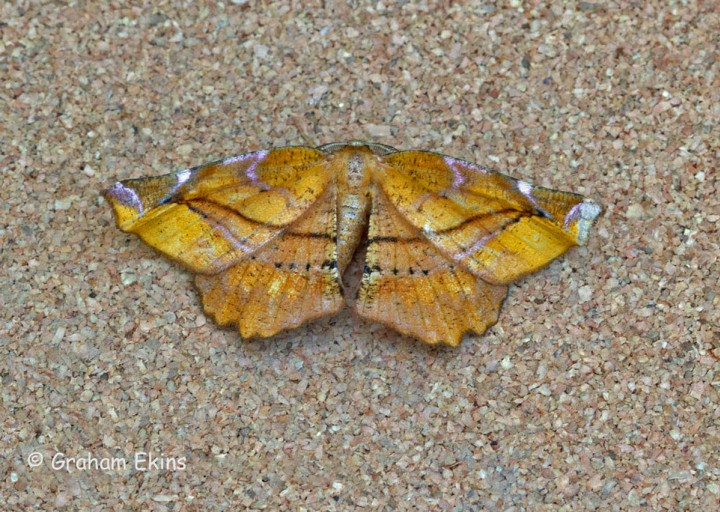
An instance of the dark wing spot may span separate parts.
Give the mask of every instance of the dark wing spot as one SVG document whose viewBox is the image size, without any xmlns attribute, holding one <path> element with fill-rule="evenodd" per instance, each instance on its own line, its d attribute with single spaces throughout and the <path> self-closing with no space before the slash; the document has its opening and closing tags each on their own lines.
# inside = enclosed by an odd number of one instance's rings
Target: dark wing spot
<svg viewBox="0 0 720 512">
<path fill-rule="evenodd" d="M 326 260 L 322 263 L 321 268 L 335 269 L 337 267 L 337 263 L 336 260 Z"/>
</svg>

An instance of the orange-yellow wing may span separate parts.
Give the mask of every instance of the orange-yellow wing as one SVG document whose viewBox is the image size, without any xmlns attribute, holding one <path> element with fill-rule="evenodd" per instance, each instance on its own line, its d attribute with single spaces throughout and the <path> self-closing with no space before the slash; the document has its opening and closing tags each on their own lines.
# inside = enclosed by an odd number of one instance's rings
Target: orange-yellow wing
<svg viewBox="0 0 720 512">
<path fill-rule="evenodd" d="M 326 156 L 313 148 L 290 147 L 267 151 L 257 151 L 191 169 L 162 176 L 127 180 L 119 182 L 105 192 L 105 196 L 114 208 L 118 227 L 124 231 L 136 234 L 146 243 L 195 272 L 209 274 L 216 273 L 247 257 L 272 240 L 313 205 L 325 190 L 331 178 L 325 167 Z"/>
<path fill-rule="evenodd" d="M 197 275 L 195 282 L 202 296 L 205 311 L 220 325 L 235 324 L 243 337 L 269 337 L 281 331 L 296 327 L 310 320 L 337 312 L 344 304 L 341 280 L 337 266 L 336 209 L 336 186 L 332 182 L 326 191 L 304 216 L 293 223 L 279 236 L 248 258 L 215 275 Z"/>
<path fill-rule="evenodd" d="M 359 315 L 368 319 L 386 324 L 403 333 L 432 344 L 445 343 L 454 346 L 459 344 L 464 333 L 470 330 L 480 334 L 496 322 L 507 290 L 506 286 L 489 284 L 479 279 L 461 266 L 450 261 L 420 230 L 405 219 L 380 187 L 375 185 L 372 190 L 372 204 L 369 222 L 366 261 L 360 288 L 357 295 L 356 310 Z"/>
<path fill-rule="evenodd" d="M 600 206 L 581 195 L 537 187 L 466 162 L 434 153 L 421 151 L 403 151 L 384 156 L 375 176 L 394 208 L 450 261 L 486 281 L 495 284 L 507 284 L 541 268 L 573 246 L 584 243 L 592 223 L 601 210 Z"/>
<path fill-rule="evenodd" d="M 270 336 L 323 315 L 336 312 L 344 303 L 337 264 L 336 213 L 336 188 L 334 178 L 327 170 L 325 154 L 312 148 L 292 147 L 268 151 L 258 151 L 185 171 L 158 177 L 122 181 L 104 193 L 115 209 L 118 228 L 136 234 L 148 244 L 196 273 L 196 284 L 201 293 L 205 310 L 221 325 L 235 324 L 243 337 Z"/>
</svg>

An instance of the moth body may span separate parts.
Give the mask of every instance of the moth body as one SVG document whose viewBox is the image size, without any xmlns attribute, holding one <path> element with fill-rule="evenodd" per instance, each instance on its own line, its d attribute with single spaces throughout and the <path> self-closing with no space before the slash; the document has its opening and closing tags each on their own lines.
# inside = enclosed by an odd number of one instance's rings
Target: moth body
<svg viewBox="0 0 720 512">
<path fill-rule="evenodd" d="M 432 344 L 458 345 L 465 332 L 482 333 L 496 321 L 509 284 L 547 265 L 572 247 L 586 243 L 591 226 L 601 211 L 600 205 L 581 195 L 538 187 L 461 160 L 426 151 L 398 151 L 386 145 L 353 141 L 311 147 L 289 147 L 248 153 L 163 176 L 120 181 L 104 193 L 113 207 L 119 229 L 129 232 L 194 273 L 205 311 L 221 325 L 234 325 L 243 337 L 267 337 L 344 308 L 343 275 L 365 235 L 367 247 L 360 285 L 352 305 L 358 315 Z"/>
</svg>

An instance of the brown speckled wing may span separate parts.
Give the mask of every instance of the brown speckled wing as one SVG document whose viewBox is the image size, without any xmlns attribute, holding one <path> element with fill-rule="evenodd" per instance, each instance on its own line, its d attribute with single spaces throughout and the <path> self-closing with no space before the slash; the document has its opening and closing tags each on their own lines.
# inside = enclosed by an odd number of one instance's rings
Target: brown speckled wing
<svg viewBox="0 0 720 512">
<path fill-rule="evenodd" d="M 432 344 L 443 343 L 455 346 L 459 344 L 464 333 L 470 331 L 481 333 L 496 322 L 502 302 L 507 292 L 507 286 L 489 284 L 478 278 L 447 257 L 401 215 L 379 187 L 374 187 L 372 197 L 372 207 L 369 221 L 368 246 L 361 286 L 357 294 L 356 311 L 360 316 L 386 324 L 401 332 Z"/>
</svg>

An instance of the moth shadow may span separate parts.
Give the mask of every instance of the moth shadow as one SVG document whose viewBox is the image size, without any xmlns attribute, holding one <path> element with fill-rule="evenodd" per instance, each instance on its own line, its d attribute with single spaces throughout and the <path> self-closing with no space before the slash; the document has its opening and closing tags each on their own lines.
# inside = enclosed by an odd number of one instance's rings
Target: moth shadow
<svg viewBox="0 0 720 512">
<path fill-rule="evenodd" d="M 354 357 L 359 352 L 366 356 L 380 353 L 388 357 L 410 357 L 414 358 L 439 357 L 444 359 L 446 355 L 456 357 L 458 348 L 443 344 L 431 345 L 413 337 L 399 333 L 384 325 L 366 320 L 356 314 L 349 305 L 336 314 L 313 320 L 299 327 L 282 332 L 267 338 L 259 337 L 243 338 L 233 325 L 222 326 L 223 331 L 235 336 L 227 342 L 237 344 L 253 352 L 264 352 L 289 353 L 299 349 L 317 354 L 330 351 L 337 352 L 347 352 L 348 357 Z"/>
</svg>

